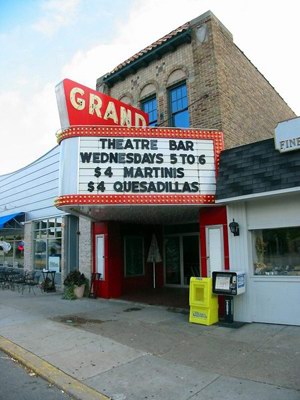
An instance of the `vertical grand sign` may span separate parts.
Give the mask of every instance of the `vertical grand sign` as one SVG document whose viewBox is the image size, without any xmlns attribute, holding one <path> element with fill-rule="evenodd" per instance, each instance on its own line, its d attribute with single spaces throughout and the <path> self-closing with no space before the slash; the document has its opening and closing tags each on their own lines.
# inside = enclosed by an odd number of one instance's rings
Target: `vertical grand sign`
<svg viewBox="0 0 300 400">
<path fill-rule="evenodd" d="M 62 130 L 72 126 L 91 125 L 95 125 L 136 127 L 147 126 L 149 122 L 148 114 L 138 109 L 127 104 L 68 79 L 65 79 L 56 86 L 56 94 L 61 126 Z"/>
</svg>

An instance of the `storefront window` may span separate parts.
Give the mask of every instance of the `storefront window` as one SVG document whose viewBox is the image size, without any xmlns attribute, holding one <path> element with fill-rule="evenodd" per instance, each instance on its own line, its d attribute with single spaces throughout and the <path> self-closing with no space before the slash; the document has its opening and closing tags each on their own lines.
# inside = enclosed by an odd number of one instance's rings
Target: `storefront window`
<svg viewBox="0 0 300 400">
<path fill-rule="evenodd" d="M 58 272 L 61 272 L 61 251 L 62 221 L 62 217 L 58 218 L 51 218 L 47 220 L 40 221 L 34 222 L 34 269 L 47 269 Z"/>
<path fill-rule="evenodd" d="M 252 232 L 253 240 L 254 268 L 254 275 L 269 275 L 300 276 L 300 227 L 294 227 L 292 228 L 286 228 L 270 229 L 256 230 Z"/>
<path fill-rule="evenodd" d="M 125 239 L 125 276 L 130 277 L 135 276 L 139 276 L 144 275 L 144 242 L 143 237 L 137 236 L 126 236 Z"/>
<path fill-rule="evenodd" d="M 0 240 L 10 244 L 10 249 L 7 253 L 0 249 L 0 265 L 2 266 L 18 268 L 24 268 L 24 241 L 23 236 L 19 235 L 18 236 L 8 235 L 0 236 Z"/>
</svg>

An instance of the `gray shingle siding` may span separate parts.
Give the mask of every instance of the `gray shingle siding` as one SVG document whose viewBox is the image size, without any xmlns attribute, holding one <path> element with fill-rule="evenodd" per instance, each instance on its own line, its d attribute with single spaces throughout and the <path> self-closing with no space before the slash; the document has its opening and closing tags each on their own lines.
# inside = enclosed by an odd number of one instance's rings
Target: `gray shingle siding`
<svg viewBox="0 0 300 400">
<path fill-rule="evenodd" d="M 217 186 L 216 199 L 219 200 L 236 197 L 272 191 L 300 187 L 300 150 L 286 153 L 279 153 L 275 148 L 273 139 L 266 140 L 226 150 L 221 153 L 219 171 L 217 182 Z"/>
</svg>

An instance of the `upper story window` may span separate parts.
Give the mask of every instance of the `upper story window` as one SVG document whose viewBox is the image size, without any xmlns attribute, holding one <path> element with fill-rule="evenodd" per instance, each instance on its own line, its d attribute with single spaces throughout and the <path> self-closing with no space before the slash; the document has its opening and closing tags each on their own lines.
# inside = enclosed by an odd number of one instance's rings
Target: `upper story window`
<svg viewBox="0 0 300 400">
<path fill-rule="evenodd" d="M 149 117 L 149 126 L 157 126 L 157 101 L 156 97 L 153 97 L 146 99 L 141 103 L 142 105 L 142 110 L 147 113 L 148 113 Z"/>
<path fill-rule="evenodd" d="M 189 128 L 189 120 L 188 103 L 187 90 L 186 83 L 184 83 L 169 89 L 169 96 L 170 118 L 170 123 L 172 127 Z"/>
</svg>

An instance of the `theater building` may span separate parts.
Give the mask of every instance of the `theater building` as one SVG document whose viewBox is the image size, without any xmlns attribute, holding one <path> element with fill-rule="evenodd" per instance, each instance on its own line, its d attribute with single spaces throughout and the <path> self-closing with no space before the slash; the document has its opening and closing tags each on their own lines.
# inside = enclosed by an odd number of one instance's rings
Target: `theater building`
<svg viewBox="0 0 300 400">
<path fill-rule="evenodd" d="M 21 189 L 23 183 L 12 185 L 10 194 L 1 200 L 6 209 L 0 207 L 0 217 L 25 211 L 25 247 L 24 264 L 39 269 L 35 261 L 37 235 L 46 242 L 43 267 L 50 268 L 50 237 L 43 237 L 43 220 L 50 229 L 50 219 L 55 218 L 54 224 L 61 227 L 60 271 L 65 275 L 68 270 L 78 268 L 89 276 L 91 272 L 101 272 L 101 279 L 97 284 L 97 296 L 108 298 L 166 287 L 188 289 L 190 276 L 208 276 L 214 269 L 230 269 L 226 202 L 215 203 L 215 198 L 220 153 L 224 150 L 272 138 L 278 121 L 295 117 L 294 113 L 272 86 L 235 44 L 231 33 L 210 11 L 171 32 L 139 52 L 97 80 L 96 91 L 89 92 L 81 84 L 71 87 L 68 106 L 65 99 L 59 104 L 62 130 L 58 136 L 59 146 L 50 151 L 55 154 L 54 179 L 48 185 L 50 192 L 44 210 L 56 198 L 56 208 L 31 214 L 23 199 L 16 207 L 8 201 L 11 194 Z M 67 106 L 73 107 L 79 117 L 70 121 Z M 106 95 L 120 102 L 116 103 L 98 99 L 97 93 Z M 87 115 L 94 118 L 93 122 L 82 118 Z M 39 177 L 43 182 L 43 174 L 39 171 Z M 31 175 L 31 166 L 26 172 Z"/>
<path fill-rule="evenodd" d="M 294 114 L 273 87 L 234 43 L 232 35 L 212 13 L 208 12 L 176 29 L 122 63 L 97 80 L 97 90 L 147 112 L 150 126 L 162 128 L 166 127 L 223 131 L 224 148 L 228 148 L 272 137 L 278 120 L 291 118 Z M 208 275 L 212 269 L 229 268 L 226 207 L 198 201 L 196 208 L 189 204 L 139 205 L 139 194 L 133 192 L 129 203 L 114 207 L 100 206 L 97 216 L 93 210 L 93 220 L 82 219 L 82 226 L 88 234 L 92 231 L 93 245 L 87 247 L 92 250 L 88 258 L 93 259 L 93 269 L 97 271 L 97 238 L 103 236 L 107 251 L 105 258 L 107 275 L 116 273 L 118 278 L 113 277 L 114 284 L 102 286 L 102 294 L 111 297 L 153 286 L 153 269 L 147 258 L 152 236 L 155 232 L 162 261 L 156 265 L 156 287 L 187 287 L 191 275 Z M 174 139 L 182 139 L 188 131 L 173 131 Z M 130 254 L 134 260 L 135 266 L 130 264 Z M 81 266 L 85 260 L 79 260 Z"/>
</svg>

